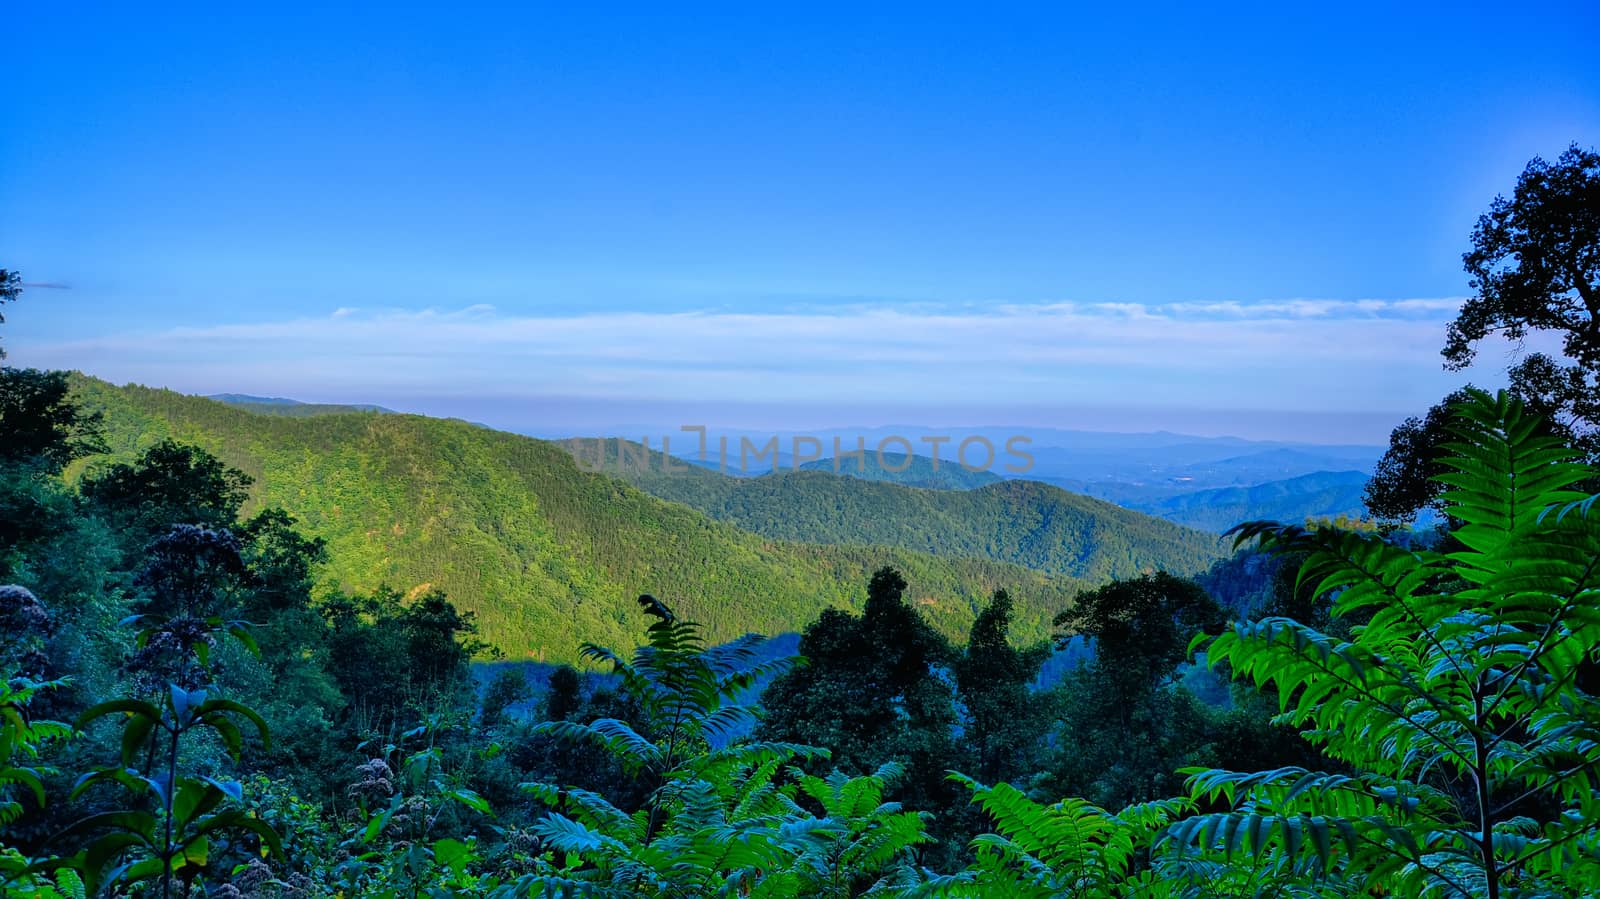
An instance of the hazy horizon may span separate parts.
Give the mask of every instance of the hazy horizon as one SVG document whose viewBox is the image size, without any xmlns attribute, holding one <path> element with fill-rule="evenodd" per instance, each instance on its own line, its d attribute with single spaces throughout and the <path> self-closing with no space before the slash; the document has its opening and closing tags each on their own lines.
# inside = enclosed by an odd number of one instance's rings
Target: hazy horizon
<svg viewBox="0 0 1600 899">
<path fill-rule="evenodd" d="M 572 397 L 449 397 L 357 395 L 316 391 L 295 395 L 272 391 L 218 390 L 101 378 L 118 384 L 129 383 L 209 398 L 235 397 L 253 400 L 352 406 L 373 405 L 395 412 L 458 419 L 543 439 L 596 436 L 657 439 L 664 434 L 693 439 L 683 428 L 701 426 L 717 431 L 781 436 L 856 430 L 964 431 L 1012 428 L 1129 435 L 1171 435 L 1209 439 L 1230 437 L 1249 441 L 1373 447 L 1384 445 L 1396 421 L 1384 413 L 1321 414 L 1281 410 L 1220 410 L 1214 409 L 1130 410 L 1114 406 L 1073 409 L 976 407 L 925 414 L 904 409 L 871 411 L 846 407 L 803 406 L 786 409 L 774 406 L 726 404 L 705 406 L 673 405 L 646 401 L 603 403 Z M 1298 421 L 1298 428 L 1285 425 L 1285 420 Z M 1283 436 L 1293 430 L 1304 436 Z"/>
</svg>

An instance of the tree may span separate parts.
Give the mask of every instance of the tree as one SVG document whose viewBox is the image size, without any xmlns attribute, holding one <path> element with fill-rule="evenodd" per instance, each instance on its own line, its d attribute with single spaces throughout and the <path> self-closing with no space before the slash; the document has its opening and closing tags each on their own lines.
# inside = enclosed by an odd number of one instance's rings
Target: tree
<svg viewBox="0 0 1600 899">
<path fill-rule="evenodd" d="M 1061 646 L 1077 635 L 1092 640 L 1094 660 L 1065 678 L 1056 692 L 1061 709 L 1061 728 L 1047 780 L 1059 793 L 1082 796 L 1103 807 L 1114 807 L 1169 795 L 1180 785 L 1172 773 L 1177 767 L 1197 761 L 1196 752 L 1207 743 L 1210 723 L 1206 708 L 1188 691 L 1177 686 L 1178 666 L 1187 659 L 1189 641 L 1198 631 L 1219 629 L 1225 613 L 1196 583 L 1163 572 L 1118 582 L 1079 594 L 1071 608 L 1056 617 Z"/>
<path fill-rule="evenodd" d="M 1458 371 L 1472 362 L 1478 342 L 1496 332 L 1516 342 L 1532 331 L 1551 331 L 1561 334 L 1563 354 L 1592 373 L 1600 369 L 1600 154 L 1573 145 L 1552 165 L 1539 158 L 1530 161 L 1518 181 L 1512 198 L 1497 197 L 1479 220 L 1472 236 L 1473 247 L 1463 258 L 1475 295 L 1464 304 L 1451 326 L 1443 354 L 1449 367 Z"/>
<path fill-rule="evenodd" d="M 514 664 L 497 668 L 484 690 L 480 708 L 480 723 L 485 729 L 505 723 L 507 708 L 528 698 L 532 693 L 522 666 Z"/>
<path fill-rule="evenodd" d="M 925 743 L 925 731 L 948 733 L 954 714 L 950 690 L 936 671 L 952 654 L 946 641 L 919 617 L 903 598 L 906 582 L 896 569 L 885 567 L 872 576 L 863 613 L 859 617 L 838 609 L 825 610 L 802 634 L 799 654 L 809 662 L 772 682 L 762 699 L 770 713 L 762 728 L 770 737 L 803 741 L 830 747 L 835 765 L 854 773 L 872 772 L 881 762 L 911 753 L 916 745 Z"/>
<path fill-rule="evenodd" d="M 959 763 L 953 732 L 958 720 L 948 670 L 956 655 L 944 638 L 925 622 L 903 597 L 908 584 L 896 569 L 886 566 L 873 574 L 861 616 L 836 609 L 827 610 L 803 632 L 798 650 L 807 663 L 772 681 L 761 698 L 768 713 L 759 730 L 763 737 L 825 747 L 831 752 L 830 764 L 847 775 L 870 775 L 888 761 L 904 767 L 904 776 L 896 780 L 894 797 L 912 808 L 936 813 L 934 829 L 941 840 L 940 850 L 957 851 L 969 832 L 957 813 L 966 810 L 965 798 L 945 778 L 945 772 Z"/>
<path fill-rule="evenodd" d="M 20 297 L 22 288 L 20 272 L 0 268 L 0 307 L 9 302 L 14 302 Z M 0 359 L 6 358 L 6 354 L 2 346 L 0 349 Z M 0 310 L 0 324 L 4 324 L 3 310 Z"/>
<path fill-rule="evenodd" d="M 261 685 L 268 696 L 294 697 L 292 704 L 263 706 L 269 715 L 308 708 L 335 711 L 343 705 L 334 679 L 324 666 L 329 624 L 313 603 L 312 594 L 316 569 L 328 558 L 324 540 L 305 536 L 295 530 L 296 520 L 282 509 L 265 509 L 233 530 L 241 545 L 241 557 L 248 576 L 235 597 L 234 612 L 255 625 L 269 682 Z M 272 722 L 276 729 L 281 729 L 279 721 Z"/>
<path fill-rule="evenodd" d="M 74 544 L 83 531 L 83 518 L 78 512 L 76 499 L 57 475 L 71 460 L 101 449 L 99 415 L 84 413 L 72 399 L 65 373 L 0 367 L 0 579 L 13 580 L 31 556 L 36 561 L 50 549 Z M 58 581 L 88 567 L 89 559 L 78 555 L 68 566 L 43 569 L 36 565 L 28 576 L 35 587 L 42 587 L 39 578 Z"/>
<path fill-rule="evenodd" d="M 972 761 L 975 777 L 986 783 L 1027 776 L 1033 772 L 1032 762 L 1040 748 L 1052 709 L 1032 688 L 1050 651 L 1047 644 L 1020 649 L 1012 646 L 1009 637 L 1013 605 L 1007 592 L 999 589 L 974 622 L 966 648 L 953 665 L 957 692 L 965 713 L 961 741 L 964 752 Z"/>
<path fill-rule="evenodd" d="M 462 694 L 470 685 L 470 665 L 472 658 L 487 647 L 476 639 L 477 629 L 474 613 L 459 611 L 441 590 L 429 590 L 406 606 L 400 616 L 405 631 L 412 684 L 420 696 L 439 698 Z"/>
<path fill-rule="evenodd" d="M 1094 639 L 1096 663 L 1117 671 L 1132 692 L 1141 692 L 1170 678 L 1177 666 L 1187 658 L 1189 641 L 1199 630 L 1216 630 L 1223 622 L 1224 612 L 1197 583 L 1162 571 L 1134 579 L 1117 581 L 1078 595 L 1069 609 L 1057 615 L 1054 624 L 1063 630 L 1057 640 L 1063 645 L 1074 635 L 1085 635 Z"/>
<path fill-rule="evenodd" d="M 1466 397 L 1466 390 L 1458 390 L 1430 408 L 1424 417 L 1409 417 L 1391 433 L 1389 447 L 1364 490 L 1363 501 L 1366 508 L 1373 515 L 1386 520 L 1409 520 L 1425 508 L 1441 514 L 1444 508 L 1439 498 L 1444 486 L 1434 478 L 1445 471 L 1437 449 L 1449 439 L 1448 428 L 1452 406 Z"/>
<path fill-rule="evenodd" d="M 328 667 L 347 701 L 345 726 L 364 737 L 398 734 L 402 729 L 411 686 L 407 636 L 398 616 L 402 596 L 388 588 L 380 588 L 369 595 L 347 595 L 339 593 L 324 598 L 319 606 L 328 623 Z"/>
<path fill-rule="evenodd" d="M 552 721 L 569 720 L 578 710 L 583 702 L 581 674 L 572 665 L 563 665 L 552 671 L 549 677 L 546 691 L 540 702 L 543 720 Z"/>
<path fill-rule="evenodd" d="M 0 465 L 38 462 L 50 473 L 58 472 L 75 458 L 103 450 L 100 415 L 85 412 L 70 398 L 70 387 L 65 373 L 58 372 L 0 367 L 0 432 L 6 435 L 0 442 Z"/>
<path fill-rule="evenodd" d="M 1538 352 L 1526 355 L 1509 370 L 1509 391 L 1542 420 L 1544 429 L 1600 461 L 1600 154 L 1571 145 L 1553 165 L 1538 157 L 1528 163 L 1510 199 L 1497 196 L 1472 232 L 1472 248 L 1462 257 L 1473 293 L 1450 324 L 1443 352 L 1447 369 L 1459 371 L 1473 362 L 1480 342 L 1495 334 L 1516 342 L 1538 332 L 1560 336 L 1563 360 Z M 1449 409 L 1463 398 L 1459 390 L 1420 418 L 1409 419 L 1397 429 L 1365 497 L 1368 510 L 1382 518 L 1406 520 L 1422 509 L 1439 505 L 1438 458 Z"/>
<path fill-rule="evenodd" d="M 956 720 L 952 692 L 941 671 L 953 655 L 947 641 L 927 624 L 903 598 L 907 583 L 897 570 L 886 566 L 872 576 L 864 609 L 859 617 L 838 609 L 828 609 L 803 632 L 799 650 L 808 663 L 781 676 L 767 687 L 762 700 L 769 713 L 761 728 L 766 737 L 826 746 L 832 754 L 832 764 L 850 774 L 868 774 L 888 760 L 904 763 L 909 773 L 902 786 L 908 801 L 951 793 L 941 781 L 954 747 L 950 732 Z"/>
<path fill-rule="evenodd" d="M 649 790 L 643 781 L 630 777 L 618 760 L 609 754 L 592 752 L 589 746 L 555 738 L 535 727 L 518 728 L 508 751 L 511 762 L 518 771 L 527 773 L 519 779 L 559 783 L 602 795 L 619 808 L 636 809 L 644 803 Z M 625 683 L 618 683 L 615 688 L 601 686 L 591 691 L 584 690 L 585 676 L 572 666 L 564 665 L 551 672 L 547 688 L 538 703 L 537 722 L 616 720 L 640 721 L 644 710 L 629 692 Z"/>
<path fill-rule="evenodd" d="M 244 546 L 244 558 L 254 577 L 254 586 L 245 599 L 244 612 L 254 620 L 289 612 L 309 611 L 315 568 L 327 561 L 326 541 L 319 537 L 306 537 L 295 529 L 296 519 L 283 509 L 270 507 L 233 529 Z"/>
<path fill-rule="evenodd" d="M 149 448 L 133 463 L 116 463 L 87 477 L 80 488 L 83 495 L 111 523 L 123 533 L 126 540 L 143 543 L 172 524 L 191 524 L 215 528 L 233 528 L 253 480 L 200 448 L 166 439 Z"/>
<path fill-rule="evenodd" d="M 1256 522 L 1238 528 L 1240 541 L 1258 539 L 1269 550 L 1306 554 L 1301 578 L 1332 599 L 1335 617 L 1366 619 L 1346 640 L 1285 617 L 1238 623 L 1206 646 L 1212 664 L 1229 664 L 1237 677 L 1276 689 L 1290 722 L 1351 773 L 1285 768 L 1261 772 L 1191 770 L 1190 797 L 1202 805 L 1224 804 L 1228 810 L 1189 817 L 1167 832 L 1170 851 L 1276 858 L 1297 882 L 1350 881 L 1358 894 L 1509 897 L 1586 895 L 1600 877 L 1600 704 L 1577 677 L 1582 663 L 1600 650 L 1600 500 L 1569 489 L 1593 475 L 1511 395 L 1474 392 L 1455 409 L 1444 499 L 1461 548 L 1451 553 L 1404 547 L 1374 535 Z"/>
<path fill-rule="evenodd" d="M 394 737 L 399 731 L 434 712 L 472 707 L 470 661 L 483 647 L 476 639 L 476 625 L 472 613 L 459 611 L 442 591 L 430 590 L 409 600 L 390 588 L 381 588 L 366 596 L 331 595 L 320 604 L 328 623 L 328 667 L 348 701 L 352 727 L 361 735 Z"/>
</svg>

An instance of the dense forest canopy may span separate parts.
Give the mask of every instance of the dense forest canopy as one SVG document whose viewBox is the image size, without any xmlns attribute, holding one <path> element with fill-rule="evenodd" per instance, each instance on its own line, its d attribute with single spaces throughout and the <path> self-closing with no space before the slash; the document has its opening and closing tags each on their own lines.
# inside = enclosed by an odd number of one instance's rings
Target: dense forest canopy
<svg viewBox="0 0 1600 899">
<path fill-rule="evenodd" d="M 1015 596 L 1019 632 L 1034 640 L 1047 636 L 1052 616 L 1078 588 L 1104 579 L 1104 572 L 1035 572 L 998 554 L 970 558 L 907 545 L 873 545 L 869 535 L 836 533 L 823 542 L 801 542 L 812 535 L 755 534 L 639 491 L 605 473 L 586 473 L 556 444 L 449 420 L 361 411 L 301 416 L 266 415 L 211 400 L 134 386 L 120 387 L 77 375 L 68 378 L 76 402 L 100 417 L 107 455 L 81 458 L 69 469 L 69 479 L 147 458 L 163 439 L 199 448 L 247 476 L 242 507 L 249 512 L 280 507 L 302 522 L 302 529 L 328 542 L 329 556 L 319 573 L 345 590 L 440 588 L 477 617 L 482 639 L 513 659 L 572 663 L 584 640 L 631 646 L 641 639 L 629 620 L 632 598 L 641 588 L 675 593 L 679 610 L 700 620 L 717 641 L 751 632 L 795 632 L 825 607 L 860 605 L 860 586 L 875 568 L 892 564 L 917 580 L 929 619 L 950 638 L 963 634 L 988 596 L 1003 587 Z M 1098 526 L 1126 572 L 1160 567 L 1196 572 L 1221 553 L 1217 540 L 1122 510 Z M 916 505 L 887 520 L 921 528 Z"/>
</svg>

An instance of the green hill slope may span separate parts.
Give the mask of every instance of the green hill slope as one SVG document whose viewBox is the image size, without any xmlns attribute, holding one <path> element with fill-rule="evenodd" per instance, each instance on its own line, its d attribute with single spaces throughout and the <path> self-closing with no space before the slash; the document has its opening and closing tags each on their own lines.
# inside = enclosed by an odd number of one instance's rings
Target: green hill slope
<svg viewBox="0 0 1600 899">
<path fill-rule="evenodd" d="M 935 459 L 925 456 L 885 453 L 880 461 L 878 454 L 870 452 L 859 458 L 853 457 L 812 461 L 799 466 L 801 470 L 829 472 L 865 480 L 884 481 L 912 487 L 948 490 L 968 490 L 994 483 L 1003 479 L 987 470 L 972 470 L 951 459 Z"/>
<path fill-rule="evenodd" d="M 858 606 L 870 571 L 886 563 L 901 566 L 924 613 L 946 634 L 963 637 L 978 605 L 1000 586 L 1019 600 L 1019 638 L 1039 638 L 1047 632 L 1049 619 L 1083 583 L 985 559 L 946 559 L 896 548 L 816 546 L 759 536 L 652 496 L 612 477 L 580 470 L 570 455 L 555 444 L 449 420 L 373 412 L 300 416 L 262 414 L 197 397 L 76 377 L 74 386 L 85 405 L 103 412 L 113 455 L 126 457 L 165 437 L 197 444 L 256 478 L 249 507 L 282 506 L 330 544 L 329 578 L 351 588 L 438 586 L 478 615 L 484 637 L 514 659 L 572 660 L 581 641 L 630 647 L 639 633 L 633 598 L 644 591 L 670 599 L 683 615 L 706 623 L 710 638 L 721 641 L 749 631 L 772 633 L 797 630 L 828 605 Z"/>
<path fill-rule="evenodd" d="M 603 458 L 595 441 L 576 440 L 563 443 L 587 464 L 624 478 L 655 496 L 692 506 L 715 518 L 771 538 L 806 542 L 885 545 L 947 558 L 982 558 L 1025 566 L 1044 573 L 1101 581 L 1159 567 L 1179 574 L 1199 571 L 1222 554 L 1222 542 L 1215 536 L 1035 481 L 1001 481 L 965 491 L 919 489 L 882 481 L 843 477 L 828 471 L 788 471 L 751 478 L 737 478 L 696 466 L 663 467 L 658 453 L 644 466 L 642 450 L 629 450 L 625 465 L 615 443 Z"/>
</svg>

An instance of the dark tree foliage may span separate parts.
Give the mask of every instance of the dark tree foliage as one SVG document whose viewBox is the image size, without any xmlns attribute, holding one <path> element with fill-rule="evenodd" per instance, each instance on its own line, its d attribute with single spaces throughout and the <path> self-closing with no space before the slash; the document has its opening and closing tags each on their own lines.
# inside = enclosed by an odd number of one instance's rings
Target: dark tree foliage
<svg viewBox="0 0 1600 899">
<path fill-rule="evenodd" d="M 1130 580 L 1117 581 L 1079 595 L 1072 607 L 1055 618 L 1056 627 L 1064 629 L 1058 641 L 1063 644 L 1074 635 L 1082 634 L 1095 639 L 1096 664 L 1113 669 L 1136 691 L 1170 678 L 1176 666 L 1187 658 L 1189 640 L 1198 632 L 1216 633 L 1224 622 L 1224 612 L 1196 582 L 1161 572 Z"/>
<path fill-rule="evenodd" d="M 1033 773 L 1045 730 L 1051 725 L 1053 708 L 1033 691 L 1033 685 L 1050 653 L 1050 646 L 1041 645 L 1020 649 L 1010 644 L 1012 602 L 1005 590 L 999 590 L 980 613 L 973 626 L 965 650 L 953 665 L 958 696 L 964 711 L 961 747 L 970 760 L 970 772 L 984 783 L 1023 779 Z"/>
<path fill-rule="evenodd" d="M 582 677 L 575 667 L 568 665 L 561 665 L 550 674 L 546 692 L 541 703 L 542 718 L 548 721 L 562 721 L 572 719 L 583 703 Z"/>
<path fill-rule="evenodd" d="M 1392 432 L 1389 447 L 1375 469 L 1374 476 L 1365 489 L 1363 500 L 1368 511 L 1376 517 L 1391 520 L 1409 520 L 1422 509 L 1443 510 L 1440 498 L 1443 486 L 1431 479 L 1444 471 L 1437 448 L 1451 438 L 1447 430 L 1450 420 L 1450 407 L 1466 397 L 1465 390 L 1454 392 L 1428 410 L 1425 417 L 1409 417 Z"/>
<path fill-rule="evenodd" d="M 394 736 L 428 713 L 458 707 L 471 699 L 471 681 L 468 665 L 481 646 L 475 640 L 476 627 L 471 614 L 459 611 L 440 591 L 429 591 L 410 601 L 394 590 L 383 588 L 365 596 L 335 595 L 324 600 L 321 607 L 331 629 L 328 635 L 328 667 L 348 701 L 347 724 L 362 736 Z"/>
<path fill-rule="evenodd" d="M 1155 799 L 1179 788 L 1176 769 L 1197 759 L 1196 752 L 1207 743 L 1212 727 L 1208 711 L 1189 691 L 1173 688 L 1178 667 L 1188 656 L 1188 645 L 1196 633 L 1218 631 L 1226 618 L 1222 608 L 1195 582 L 1160 572 L 1132 580 L 1118 581 L 1079 595 L 1072 608 L 1057 617 L 1061 644 L 1078 634 L 1092 639 L 1095 651 L 1093 661 L 1067 678 L 1059 688 L 1063 707 L 1061 734 L 1050 778 L 1052 789 L 1110 805 Z"/>
<path fill-rule="evenodd" d="M 1195 579 L 1230 617 L 1239 619 L 1255 617 L 1274 600 L 1275 588 L 1282 561 L 1277 557 L 1248 548 L 1241 548 L 1229 557 L 1219 560 Z"/>
<path fill-rule="evenodd" d="M 533 693 L 521 665 L 507 665 L 497 669 L 483 691 L 479 717 L 480 724 L 486 728 L 504 725 L 507 720 L 507 711 L 511 706 L 529 698 Z"/>
<path fill-rule="evenodd" d="M 175 522 L 218 528 L 234 526 L 252 480 L 247 475 L 226 465 L 203 449 L 166 439 L 149 448 L 133 463 L 115 463 L 85 478 L 80 491 L 112 523 L 130 539 L 159 532 Z"/>
<path fill-rule="evenodd" d="M 1445 508 L 1442 499 L 1445 486 L 1433 478 L 1450 470 L 1440 461 L 1447 455 L 1443 446 L 1455 438 L 1449 429 L 1453 408 L 1467 399 L 1474 388 L 1470 385 L 1452 393 L 1430 408 L 1424 417 L 1409 417 L 1391 433 L 1390 444 L 1365 489 L 1363 499 L 1367 511 L 1375 517 L 1390 522 L 1412 521 L 1424 509 L 1443 517 Z M 1542 417 L 1533 425 L 1538 433 L 1558 438 L 1563 444 L 1579 448 L 1593 443 L 1593 435 L 1586 435 L 1582 421 L 1563 422 L 1560 392 L 1549 387 L 1546 380 L 1581 375 L 1581 370 L 1571 367 L 1557 368 L 1550 358 L 1535 353 L 1509 372 L 1511 383 L 1509 392 Z M 1594 399 L 1567 403 L 1568 408 L 1580 408 Z M 1588 420 L 1600 421 L 1591 408 Z M 1592 445 L 1589 452 L 1600 451 L 1600 445 Z"/>
<path fill-rule="evenodd" d="M 554 738 L 533 728 L 522 728 L 510 745 L 508 755 L 517 769 L 527 775 L 522 779 L 558 782 L 601 794 L 621 808 L 636 809 L 642 806 L 650 790 L 648 784 L 629 775 L 618 760 L 605 753 L 594 752 L 592 747 Z M 624 692 L 610 687 L 601 687 L 586 696 L 583 684 L 584 676 L 571 666 L 561 666 L 551 673 L 547 691 L 541 699 L 538 717 L 542 722 L 585 721 L 599 719 L 639 721 L 642 711 L 637 702 Z M 648 738 L 656 736 L 646 725 L 641 733 Z"/>
<path fill-rule="evenodd" d="M 80 520 L 72 508 L 74 502 L 56 475 L 73 459 L 101 449 L 99 415 L 85 412 L 72 401 L 66 373 L 0 367 L 0 582 L 11 579 L 19 563 L 45 545 L 62 541 L 77 531 Z"/>
<path fill-rule="evenodd" d="M 255 579 L 255 586 L 248 594 L 243 613 L 252 620 L 264 620 L 273 615 L 307 608 L 314 583 L 315 571 L 328 557 L 325 540 L 315 537 L 307 537 L 294 528 L 297 523 L 294 517 L 282 509 L 273 508 L 262 511 L 234 529 L 244 546 L 244 556 Z"/>
<path fill-rule="evenodd" d="M 0 466 L 0 582 L 14 579 L 18 568 L 36 554 L 38 547 L 61 533 L 67 521 L 72 519 L 72 498 L 59 488 L 56 479 L 41 475 L 36 467 L 24 464 L 15 466 Z"/>
<path fill-rule="evenodd" d="M 457 609 L 442 591 L 430 590 L 406 604 L 399 616 L 405 633 L 413 683 L 444 693 L 458 692 L 467 685 L 468 666 L 474 656 L 486 648 L 474 638 L 477 631 L 474 614 Z"/>
<path fill-rule="evenodd" d="M 1600 459 L 1600 154 L 1573 145 L 1553 164 L 1535 157 L 1522 172 L 1511 198 L 1497 197 L 1472 231 L 1472 248 L 1462 257 L 1473 293 L 1449 327 L 1443 353 L 1447 369 L 1461 370 L 1474 361 L 1480 341 L 1497 334 L 1516 343 L 1538 332 L 1561 336 L 1563 360 L 1538 352 L 1525 355 L 1508 371 L 1509 391 L 1542 419 L 1540 429 L 1587 454 L 1591 460 Z M 1442 485 L 1428 478 L 1440 474 L 1449 410 L 1465 398 L 1470 385 L 1433 406 L 1423 419 L 1411 418 L 1394 431 L 1389 448 L 1366 492 L 1366 506 L 1376 517 L 1408 521 L 1421 509 L 1439 510 Z"/>
<path fill-rule="evenodd" d="M 833 764 L 850 774 L 868 773 L 889 758 L 937 754 L 955 719 L 951 690 L 938 671 L 952 656 L 949 644 L 918 616 L 903 597 L 907 584 L 897 570 L 887 567 L 873 574 L 863 612 L 859 617 L 843 610 L 828 609 L 801 635 L 800 654 L 808 663 L 779 677 L 766 689 L 763 700 L 769 714 L 761 729 L 770 738 L 828 746 L 834 753 Z"/>
<path fill-rule="evenodd" d="M 381 590 L 369 595 L 337 595 L 324 598 L 320 606 L 329 623 L 328 648 L 328 667 L 346 700 L 347 726 L 362 736 L 395 732 L 404 717 L 410 674 L 406 636 L 396 620 L 401 597 L 391 590 Z"/>
<path fill-rule="evenodd" d="M 1079 795 L 1105 808 L 1158 799 L 1182 789 L 1181 767 L 1211 760 L 1208 749 L 1218 733 L 1210 710 L 1188 690 L 1128 678 L 1116 668 L 1096 660 L 1067 677 L 1058 688 L 1061 717 L 1054 753 L 1042 777 L 1047 795 Z"/>
<path fill-rule="evenodd" d="M 102 450 L 99 415 L 84 411 L 72 401 L 66 372 L 0 367 L 0 435 L 0 465 L 12 465 L 33 459 L 50 472 L 59 471 L 74 459 Z"/>
<path fill-rule="evenodd" d="M 0 268 L 0 307 L 10 302 L 14 302 L 20 297 L 22 288 L 20 272 Z M 0 308 L 0 324 L 5 322 L 3 308 Z M 3 347 L 0 347 L 0 359 L 7 358 Z"/>
<path fill-rule="evenodd" d="M 761 699 L 768 713 L 759 731 L 762 738 L 827 747 L 833 755 L 829 766 L 850 775 L 870 774 L 888 760 L 904 764 L 907 773 L 898 795 L 910 807 L 951 812 L 967 803 L 944 778 L 956 757 L 953 729 L 957 722 L 953 693 L 946 672 L 955 655 L 948 642 L 919 616 L 903 597 L 908 584 L 897 570 L 885 567 L 872 575 L 862 615 L 829 609 L 803 631 L 799 649 L 807 663 L 780 676 L 768 686 Z"/>
<path fill-rule="evenodd" d="M 1472 233 L 1472 248 L 1463 258 L 1475 295 L 1465 303 L 1451 326 L 1443 353 L 1450 367 L 1458 370 L 1473 362 L 1477 343 L 1494 332 L 1516 341 L 1535 331 L 1553 331 L 1562 334 L 1564 356 L 1592 371 L 1600 369 L 1600 155 L 1573 145 L 1553 165 L 1540 158 L 1533 159 L 1521 174 L 1511 199 L 1497 196 Z"/>
</svg>

